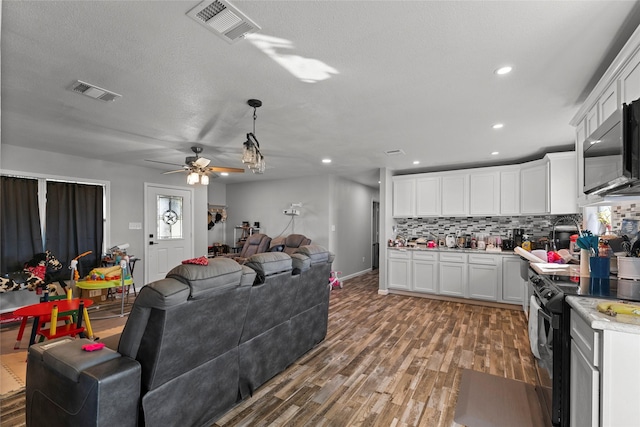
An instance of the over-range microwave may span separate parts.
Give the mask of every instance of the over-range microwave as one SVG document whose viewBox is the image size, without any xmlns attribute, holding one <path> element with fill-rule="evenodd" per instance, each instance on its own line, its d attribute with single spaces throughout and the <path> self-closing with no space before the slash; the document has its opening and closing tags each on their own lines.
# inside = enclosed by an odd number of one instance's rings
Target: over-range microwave
<svg viewBox="0 0 640 427">
<path fill-rule="evenodd" d="M 584 155 L 584 180 L 583 191 L 587 194 L 612 195 L 629 195 L 640 194 L 640 99 L 629 104 L 625 104 L 608 118 L 585 140 L 583 149 Z"/>
</svg>

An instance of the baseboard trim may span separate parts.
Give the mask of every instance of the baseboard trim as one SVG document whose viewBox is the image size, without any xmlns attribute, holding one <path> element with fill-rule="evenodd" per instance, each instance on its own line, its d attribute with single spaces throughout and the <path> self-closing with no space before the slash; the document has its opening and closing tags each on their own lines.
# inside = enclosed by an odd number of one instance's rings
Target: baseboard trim
<svg viewBox="0 0 640 427">
<path fill-rule="evenodd" d="M 392 290 L 386 290 L 387 294 L 393 294 L 405 296 L 416 297 L 431 299 L 454 302 L 469 304 L 514 310 L 523 311 L 522 306 L 520 305 L 479 300 L 473 299 L 461 298 L 415 292 L 410 291 Z"/>
</svg>

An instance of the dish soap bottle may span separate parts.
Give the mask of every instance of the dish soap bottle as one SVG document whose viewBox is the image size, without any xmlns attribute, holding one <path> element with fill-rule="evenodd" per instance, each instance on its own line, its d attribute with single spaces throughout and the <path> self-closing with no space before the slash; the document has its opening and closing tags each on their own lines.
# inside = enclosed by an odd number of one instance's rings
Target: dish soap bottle
<svg viewBox="0 0 640 427">
<path fill-rule="evenodd" d="M 532 248 L 531 242 L 528 235 L 523 235 L 522 249 L 523 249 L 530 252 Z"/>
</svg>

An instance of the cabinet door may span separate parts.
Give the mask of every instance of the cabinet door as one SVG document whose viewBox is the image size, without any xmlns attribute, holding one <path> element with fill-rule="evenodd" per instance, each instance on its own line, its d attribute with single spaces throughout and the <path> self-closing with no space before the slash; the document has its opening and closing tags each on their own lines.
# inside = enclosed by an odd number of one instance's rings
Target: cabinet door
<svg viewBox="0 0 640 427">
<path fill-rule="evenodd" d="M 547 162 L 533 166 L 523 166 L 521 169 L 520 179 L 521 189 L 520 194 L 521 210 L 521 214 L 544 214 L 548 212 L 548 164 Z"/>
<path fill-rule="evenodd" d="M 510 303 L 523 304 L 525 283 L 521 277 L 520 270 L 521 266 L 519 257 L 504 256 L 502 260 L 502 284 L 501 301 Z"/>
<path fill-rule="evenodd" d="M 620 80 L 621 103 L 629 103 L 639 98 L 640 98 L 640 54 L 636 54 L 636 57 L 631 60 L 622 72 Z"/>
<path fill-rule="evenodd" d="M 387 271 L 388 269 L 388 280 L 387 287 L 391 289 L 410 290 L 411 278 L 411 259 L 404 259 L 388 258 Z"/>
<path fill-rule="evenodd" d="M 442 177 L 442 216 L 467 216 L 469 212 L 468 202 L 469 196 L 469 173 L 447 175 Z"/>
<path fill-rule="evenodd" d="M 505 215 L 518 215 L 520 212 L 520 168 L 510 170 L 505 170 L 500 172 L 500 214 Z"/>
<path fill-rule="evenodd" d="M 440 285 L 440 294 L 461 297 L 466 297 L 466 285 L 467 281 L 466 272 L 466 263 L 459 263 L 441 262 L 439 267 Z"/>
<path fill-rule="evenodd" d="M 431 293 L 436 294 L 438 293 L 438 266 L 437 262 L 431 261 L 413 260 L 413 289 L 414 291 Z"/>
<path fill-rule="evenodd" d="M 597 128 L 599 124 L 597 110 L 597 105 L 595 105 L 588 111 L 586 119 L 587 131 L 587 136 L 591 135 L 591 133 L 595 131 Z"/>
<path fill-rule="evenodd" d="M 549 160 L 549 182 L 554 184 L 548 186 L 549 194 L 548 199 L 549 201 L 548 212 L 554 215 L 578 213 L 579 210 L 577 202 L 577 171 L 576 166 L 577 160 L 575 151 L 566 153 L 550 153 L 546 156 Z"/>
<path fill-rule="evenodd" d="M 497 293 L 498 285 L 501 280 L 499 267 L 495 265 L 490 265 L 468 264 L 468 281 L 469 297 L 472 298 L 493 301 L 497 301 Z"/>
<path fill-rule="evenodd" d="M 600 123 L 604 122 L 612 113 L 618 109 L 621 104 L 618 101 L 618 92 L 617 88 L 618 84 L 617 80 L 611 83 L 604 92 L 600 98 L 597 102 L 600 120 Z"/>
<path fill-rule="evenodd" d="M 597 427 L 599 424 L 599 373 L 597 369 L 590 364 L 572 338 L 571 345 L 570 390 L 570 423 L 572 427 Z"/>
<path fill-rule="evenodd" d="M 412 217 L 415 213 L 415 182 L 416 184 L 415 178 L 408 178 L 402 177 L 402 178 L 393 178 L 393 217 Z"/>
<path fill-rule="evenodd" d="M 498 215 L 500 212 L 500 173 L 497 171 L 489 172 L 471 172 L 470 177 L 470 188 L 469 192 L 470 196 L 469 211 L 470 215 L 484 216 L 493 215 Z"/>
<path fill-rule="evenodd" d="M 441 213 L 441 201 L 440 194 L 441 178 L 434 176 L 432 177 L 424 177 L 416 179 L 416 216 L 422 217 L 425 216 L 439 216 Z"/>
</svg>

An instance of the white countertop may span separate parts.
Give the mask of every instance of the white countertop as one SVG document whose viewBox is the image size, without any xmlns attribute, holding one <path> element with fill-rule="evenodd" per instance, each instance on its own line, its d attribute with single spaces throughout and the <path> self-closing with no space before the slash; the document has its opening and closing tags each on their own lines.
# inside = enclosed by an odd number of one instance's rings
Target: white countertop
<svg viewBox="0 0 640 427">
<path fill-rule="evenodd" d="M 597 310 L 597 305 L 603 301 L 611 302 L 615 300 L 575 296 L 567 296 L 566 300 L 571 307 L 590 325 L 592 329 L 607 331 L 608 330 L 629 333 L 640 335 L 640 316 L 619 314 L 615 317 L 602 313 Z"/>
<path fill-rule="evenodd" d="M 410 247 L 407 246 L 403 247 L 387 247 L 388 250 L 405 251 L 428 252 L 443 252 L 466 253 L 491 254 L 492 255 L 518 255 L 512 250 L 485 250 L 465 248 L 452 248 L 444 247 L 428 248 L 424 248 Z"/>
</svg>

